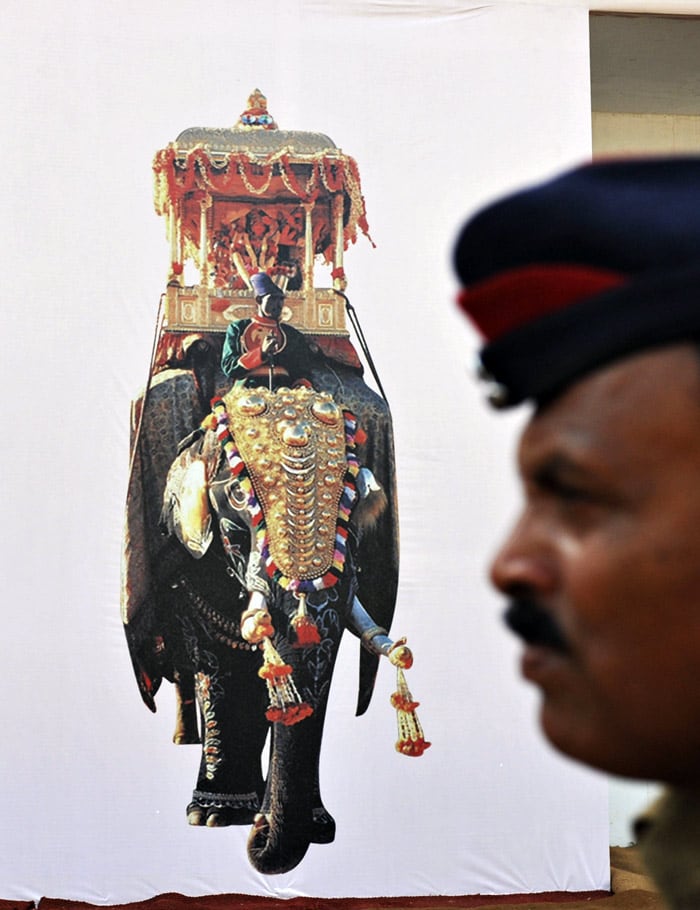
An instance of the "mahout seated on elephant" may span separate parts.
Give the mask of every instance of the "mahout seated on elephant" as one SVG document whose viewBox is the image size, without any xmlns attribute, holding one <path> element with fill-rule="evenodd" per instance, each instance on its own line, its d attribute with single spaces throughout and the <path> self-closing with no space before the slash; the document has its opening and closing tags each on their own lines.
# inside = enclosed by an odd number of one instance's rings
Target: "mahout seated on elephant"
<svg viewBox="0 0 700 910">
<path fill-rule="evenodd" d="M 203 432 L 190 438 L 170 467 L 163 502 L 162 525 L 190 556 L 185 563 L 173 553 L 168 584 L 162 587 L 161 613 L 170 614 L 172 641 L 167 643 L 181 684 L 192 678 L 202 726 L 202 752 L 198 779 L 187 814 L 191 825 L 252 824 L 248 842 L 248 856 L 257 870 L 269 874 L 287 871 L 299 863 L 311 843 L 331 843 L 336 824 L 320 798 L 319 757 L 330 684 L 342 631 L 348 627 L 371 655 L 385 655 L 399 667 L 409 667 L 413 658 L 403 642 L 394 643 L 359 601 L 359 558 L 376 535 L 387 500 L 380 486 L 358 457 L 366 440 L 353 415 L 341 407 L 328 392 L 318 392 L 306 385 L 299 388 L 235 388 L 215 401 Z M 269 732 L 270 752 L 266 779 L 262 773 L 262 755 Z"/>
<path fill-rule="evenodd" d="M 235 320 L 228 326 L 224 341 L 221 360 L 222 372 L 237 384 L 248 386 L 265 385 L 269 387 L 290 386 L 309 384 L 308 376 L 317 355 L 302 334 L 291 325 L 282 324 L 285 299 L 282 289 L 264 272 L 258 272 L 249 277 L 255 294 L 256 310 L 252 317 Z"/>
</svg>

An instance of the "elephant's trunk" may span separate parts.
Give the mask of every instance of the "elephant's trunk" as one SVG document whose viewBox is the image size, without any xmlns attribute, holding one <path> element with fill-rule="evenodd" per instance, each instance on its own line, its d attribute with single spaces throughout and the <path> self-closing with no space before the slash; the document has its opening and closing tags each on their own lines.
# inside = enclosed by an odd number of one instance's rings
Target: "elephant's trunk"
<svg viewBox="0 0 700 910">
<path fill-rule="evenodd" d="M 289 871 L 301 861 L 311 843 L 330 843 L 335 837 L 335 822 L 321 802 L 318 784 L 318 766 L 325 711 L 325 703 L 302 725 L 291 727 L 276 724 L 273 734 L 274 740 L 270 763 L 265 800 L 250 832 L 248 840 L 248 856 L 253 867 L 263 874 L 277 874 Z"/>
</svg>

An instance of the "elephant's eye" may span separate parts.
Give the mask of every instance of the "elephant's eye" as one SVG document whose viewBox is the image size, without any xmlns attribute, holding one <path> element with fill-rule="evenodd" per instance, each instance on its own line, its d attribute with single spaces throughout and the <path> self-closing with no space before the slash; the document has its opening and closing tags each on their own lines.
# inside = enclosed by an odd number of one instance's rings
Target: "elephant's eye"
<svg viewBox="0 0 700 910">
<path fill-rule="evenodd" d="M 244 510 L 247 506 L 247 496 L 244 490 L 238 485 L 240 484 L 234 482 L 228 485 L 226 491 L 226 495 L 230 505 L 236 510 L 239 511 Z"/>
</svg>

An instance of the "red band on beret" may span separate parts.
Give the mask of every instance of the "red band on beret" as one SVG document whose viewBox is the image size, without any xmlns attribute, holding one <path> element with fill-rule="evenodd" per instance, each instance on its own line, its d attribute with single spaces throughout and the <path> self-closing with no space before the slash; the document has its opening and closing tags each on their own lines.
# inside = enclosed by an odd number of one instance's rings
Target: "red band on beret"
<svg viewBox="0 0 700 910">
<path fill-rule="evenodd" d="M 608 270 L 575 265 L 563 264 L 559 265 L 533 265 L 509 270 L 465 288 L 458 297 L 459 304 L 487 340 L 491 341 L 512 330 L 589 297 L 626 283 L 628 279 L 624 274 Z"/>
</svg>

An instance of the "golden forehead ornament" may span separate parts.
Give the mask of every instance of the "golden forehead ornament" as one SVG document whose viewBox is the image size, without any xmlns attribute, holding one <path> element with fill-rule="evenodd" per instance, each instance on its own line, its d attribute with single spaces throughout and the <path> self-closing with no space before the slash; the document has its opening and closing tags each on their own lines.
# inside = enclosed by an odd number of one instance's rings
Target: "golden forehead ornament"
<svg viewBox="0 0 700 910">
<path fill-rule="evenodd" d="M 329 570 L 333 561 L 338 513 L 347 467 L 345 451 L 345 425 L 343 412 L 328 393 L 305 388 L 269 390 L 263 388 L 249 389 L 234 388 L 224 398 L 229 417 L 229 428 L 246 467 L 265 517 L 271 557 L 285 576 L 302 580 L 311 580 L 322 576 Z"/>
</svg>

